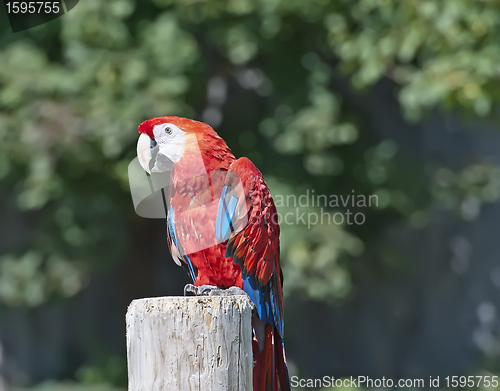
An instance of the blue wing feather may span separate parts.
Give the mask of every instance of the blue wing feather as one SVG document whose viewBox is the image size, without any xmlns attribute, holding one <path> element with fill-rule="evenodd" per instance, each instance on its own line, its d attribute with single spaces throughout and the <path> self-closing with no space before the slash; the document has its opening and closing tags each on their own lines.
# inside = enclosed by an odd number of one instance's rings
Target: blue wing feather
<svg viewBox="0 0 500 391">
<path fill-rule="evenodd" d="M 272 316 L 269 316 L 269 307 L 268 303 L 266 299 L 266 287 L 258 284 L 255 279 L 255 275 L 242 275 L 243 283 L 243 289 L 249 296 L 255 305 L 258 315 L 262 322 L 267 323 L 271 323 Z"/>
<path fill-rule="evenodd" d="M 227 185 L 223 187 L 219 203 L 216 220 L 216 236 L 219 243 L 221 243 L 229 239 L 230 235 L 234 231 L 233 224 L 234 219 L 234 215 L 238 201 L 239 200 L 228 192 L 228 187 Z"/>
<path fill-rule="evenodd" d="M 175 246 L 178 254 L 181 254 L 182 259 L 179 260 L 184 263 L 187 267 L 189 273 L 194 283 L 196 280 L 196 273 L 193 266 L 189 256 L 185 254 L 183 249 L 178 240 L 177 233 L 175 225 L 174 212 L 173 206 L 169 206 L 168 210 L 167 219 L 167 227 L 169 235 L 167 236 L 169 241 L 171 241 L 170 245 Z"/>
<path fill-rule="evenodd" d="M 280 295 L 278 291 L 281 287 L 276 266 L 270 280 L 265 285 L 261 285 L 257 282 L 255 274 L 248 275 L 242 266 L 245 260 L 234 258 L 234 249 L 227 246 L 225 256 L 232 257 L 235 263 L 241 263 L 243 289 L 249 296 L 255 305 L 257 313 L 261 321 L 271 325 L 276 328 L 280 336 L 283 337 L 283 326 L 282 307 L 280 301 Z M 229 239 L 234 231 L 234 227 L 238 223 L 235 215 L 238 199 L 231 194 L 231 190 L 229 186 L 225 185 L 222 190 L 219 202 L 216 221 L 216 236 L 219 243 L 224 242 Z"/>
<path fill-rule="evenodd" d="M 277 328 L 280 337 L 283 337 L 283 320 L 278 296 L 275 291 L 278 281 L 274 277 L 276 274 L 276 269 L 272 279 L 265 285 L 258 284 L 255 278 L 255 275 L 247 275 L 242 271 L 243 289 L 249 296 L 255 305 L 259 318 L 265 323 L 267 323 Z"/>
</svg>

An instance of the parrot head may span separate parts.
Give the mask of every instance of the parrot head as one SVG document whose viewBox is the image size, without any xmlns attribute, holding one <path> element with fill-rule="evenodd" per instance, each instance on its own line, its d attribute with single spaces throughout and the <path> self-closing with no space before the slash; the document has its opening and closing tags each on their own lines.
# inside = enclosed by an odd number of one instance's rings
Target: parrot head
<svg viewBox="0 0 500 391">
<path fill-rule="evenodd" d="M 201 164 L 207 167 L 207 156 L 214 151 L 226 151 L 232 156 L 225 143 L 210 126 L 204 123 L 184 118 L 171 116 L 152 118 L 140 124 L 138 129 L 140 134 L 137 146 L 137 153 L 139 162 L 144 170 L 151 174 L 168 171 L 173 169 L 184 161 L 192 165 L 197 157 Z"/>
</svg>

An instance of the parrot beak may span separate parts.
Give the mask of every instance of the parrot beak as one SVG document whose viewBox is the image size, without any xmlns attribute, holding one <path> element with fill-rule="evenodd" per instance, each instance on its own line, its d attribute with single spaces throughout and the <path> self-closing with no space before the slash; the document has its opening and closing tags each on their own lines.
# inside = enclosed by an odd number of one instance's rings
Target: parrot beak
<svg viewBox="0 0 500 391">
<path fill-rule="evenodd" d="M 157 142 L 146 134 L 142 133 L 139 137 L 137 145 L 137 154 L 140 165 L 144 170 L 150 174 L 152 173 L 161 173 L 173 169 L 173 162 L 160 151 Z"/>
<path fill-rule="evenodd" d="M 151 175 L 150 163 L 152 160 L 152 149 L 156 146 L 152 145 L 157 143 L 144 133 L 140 135 L 137 145 L 137 154 L 139 162 L 142 168 Z"/>
</svg>

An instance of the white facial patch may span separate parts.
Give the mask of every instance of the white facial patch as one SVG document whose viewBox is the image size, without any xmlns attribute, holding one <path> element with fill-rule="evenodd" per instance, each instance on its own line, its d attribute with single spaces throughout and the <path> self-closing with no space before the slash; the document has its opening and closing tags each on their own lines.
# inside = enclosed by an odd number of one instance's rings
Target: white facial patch
<svg viewBox="0 0 500 391">
<path fill-rule="evenodd" d="M 157 125 L 153 128 L 154 137 L 159 147 L 159 152 L 169 158 L 172 162 L 177 163 L 183 155 L 184 151 L 184 145 L 186 133 L 175 125 L 166 122 L 165 124 Z"/>
</svg>

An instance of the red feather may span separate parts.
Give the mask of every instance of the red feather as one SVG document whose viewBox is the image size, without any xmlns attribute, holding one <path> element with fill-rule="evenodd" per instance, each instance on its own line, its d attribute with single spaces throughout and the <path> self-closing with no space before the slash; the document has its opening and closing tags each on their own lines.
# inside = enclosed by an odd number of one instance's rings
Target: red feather
<svg viewBox="0 0 500 391">
<path fill-rule="evenodd" d="M 222 138 L 207 124 L 183 118 L 169 116 L 149 119 L 139 126 L 139 131 L 154 139 L 153 126 L 165 123 L 172 123 L 187 133 L 195 134 L 199 148 L 186 147 L 180 160 L 174 164 L 169 191 L 169 203 L 173 210 L 175 218 L 175 231 L 184 252 L 181 256 L 188 256 L 196 274 L 195 286 L 214 285 L 220 288 L 238 287 L 243 289 L 242 268 L 249 275 L 255 275 L 258 285 L 271 287 L 274 297 L 273 307 L 278 313 L 273 315 L 282 319 L 283 304 L 279 255 L 279 226 L 277 222 L 277 212 L 269 190 L 259 170 L 246 157 L 236 160 Z M 254 359 L 254 391 L 289 391 L 290 387 L 281 337 L 282 326 L 265 324 L 255 317 L 253 321 L 254 329 L 253 351 Z M 218 243 L 216 237 L 216 222 L 220 196 L 225 185 L 234 191 L 238 200 L 235 213 L 235 231 L 226 243 Z M 207 175 L 201 175 L 193 170 L 193 159 L 199 158 L 200 152 Z M 257 332 L 256 327 L 262 328 L 261 332 Z M 173 234 L 169 232 L 170 243 Z M 227 251 L 235 257 L 227 256 Z"/>
</svg>

